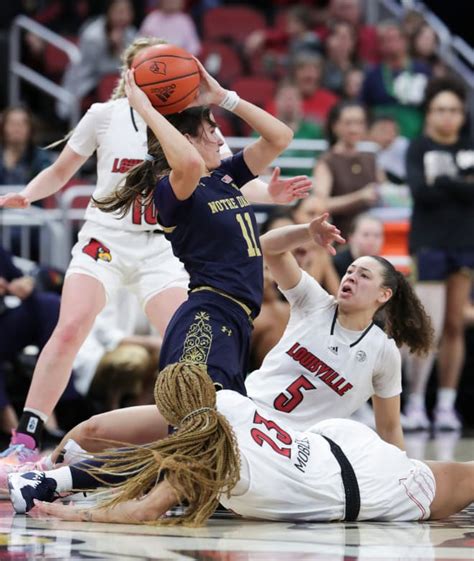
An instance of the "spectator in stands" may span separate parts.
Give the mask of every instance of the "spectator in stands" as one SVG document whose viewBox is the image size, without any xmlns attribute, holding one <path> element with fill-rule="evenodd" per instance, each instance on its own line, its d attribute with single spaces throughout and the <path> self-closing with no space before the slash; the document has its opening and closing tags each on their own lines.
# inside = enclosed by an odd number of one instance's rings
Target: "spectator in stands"
<svg viewBox="0 0 474 561">
<path fill-rule="evenodd" d="M 412 60 L 409 55 L 407 40 L 399 26 L 396 22 L 386 21 L 378 24 L 379 50 L 382 57 L 382 62 L 366 72 L 362 88 L 361 100 L 377 114 L 381 113 L 386 114 L 390 112 L 397 121 L 400 127 L 401 134 L 409 138 L 414 138 L 421 132 L 423 117 L 421 109 L 425 87 L 431 73 L 430 68 L 423 62 Z"/>
<path fill-rule="evenodd" d="M 41 349 L 46 343 L 55 327 L 59 316 L 60 298 L 57 294 L 36 292 L 33 278 L 25 275 L 16 267 L 9 252 L 0 245 L 0 395 L 0 431 L 9 432 L 17 426 L 18 420 L 9 399 L 6 389 L 6 380 L 5 363 L 13 361 L 27 345 L 36 345 Z M 75 393 L 71 388 L 66 391 Z"/>
<path fill-rule="evenodd" d="M 385 180 L 384 176 L 377 166 L 374 153 L 363 152 L 358 149 L 358 143 L 366 137 L 367 131 L 367 116 L 364 106 L 358 102 L 350 101 L 344 101 L 337 105 L 331 110 L 327 124 L 328 137 L 330 148 L 318 161 L 314 169 L 315 192 L 323 208 L 332 215 L 333 222 L 341 231 L 343 237 L 347 237 L 352 220 L 358 214 L 367 210 L 378 202 L 377 184 Z"/>
<path fill-rule="evenodd" d="M 344 276 L 350 264 L 356 259 L 364 255 L 375 256 L 379 256 L 384 242 L 384 231 L 382 221 L 376 217 L 368 213 L 364 213 L 357 216 L 354 220 L 349 230 L 347 247 L 338 252 L 333 258 L 333 263 L 340 278 Z"/>
<path fill-rule="evenodd" d="M 35 145 L 34 138 L 34 126 L 32 114 L 26 107 L 12 106 L 3 112 L 0 123 L 0 185 L 22 185 L 26 184 L 41 171 L 51 164 L 51 160 L 49 154 Z"/>
<path fill-rule="evenodd" d="M 433 77 L 445 77 L 451 74 L 451 70 L 441 59 L 438 54 L 439 42 L 439 38 L 436 32 L 428 23 L 424 22 L 417 30 L 411 39 L 410 52 L 413 59 L 423 62 L 430 68 Z"/>
<path fill-rule="evenodd" d="M 374 63 L 378 62 L 378 40 L 376 31 L 372 26 L 364 25 L 363 20 L 362 6 L 360 0 L 331 0 L 330 7 L 330 16 L 333 20 L 346 22 L 351 25 L 355 29 L 357 41 L 357 58 L 366 63 Z"/>
<path fill-rule="evenodd" d="M 311 275 L 327 291 L 331 294 L 336 295 L 339 285 L 339 280 L 330 256 L 327 251 L 313 243 L 309 243 L 297 248 L 293 253 L 300 267 Z M 322 207 L 320 202 L 314 195 L 298 201 L 291 209 L 291 215 L 295 224 L 304 224 L 309 222 L 322 213 Z"/>
<path fill-rule="evenodd" d="M 350 101 L 352 100 L 354 101 L 359 99 L 361 91 L 364 78 L 364 71 L 359 67 L 354 66 L 354 67 L 348 69 L 344 74 L 342 88 L 342 99 Z"/>
<path fill-rule="evenodd" d="M 95 89 L 104 75 L 116 73 L 118 78 L 121 63 L 120 56 L 122 52 L 133 40 L 136 34 L 136 29 L 132 24 L 134 16 L 133 6 L 130 0 L 109 0 L 105 15 L 100 16 L 84 26 L 79 34 L 79 46 L 82 56 L 81 62 L 71 64 L 67 69 L 63 78 L 63 87 L 80 99 Z M 59 102 L 57 108 L 58 115 L 62 118 L 67 118 L 71 109 L 68 105 Z"/>
<path fill-rule="evenodd" d="M 369 139 L 377 144 L 380 148 L 377 152 L 377 164 L 383 171 L 390 182 L 397 184 L 401 184 L 405 183 L 406 175 L 406 167 L 405 162 L 409 141 L 405 137 L 400 136 L 398 124 L 394 118 L 388 115 L 380 115 L 373 120 L 369 132 Z"/>
<path fill-rule="evenodd" d="M 313 25 L 311 9 L 303 4 L 290 7 L 286 13 L 285 30 L 278 29 L 256 30 L 248 36 L 244 46 L 245 52 L 248 57 L 252 57 L 264 51 L 268 51 L 265 56 L 267 65 L 282 65 L 287 66 L 299 52 L 319 52 L 321 49 L 321 43 L 319 38 L 313 29 Z M 269 62 L 269 58 L 274 60 Z"/>
<path fill-rule="evenodd" d="M 354 28 L 348 23 L 341 21 L 332 23 L 333 24 L 324 45 L 325 49 L 325 58 L 324 73 L 322 81 L 323 86 L 339 95 L 343 94 L 344 77 L 347 71 L 353 67 L 355 63 L 355 56 L 356 38 Z"/>
<path fill-rule="evenodd" d="M 285 80 L 279 84 L 275 100 L 269 105 L 269 110 L 280 120 L 289 126 L 294 132 L 294 139 L 320 139 L 324 137 L 323 129 L 320 125 L 309 120 L 305 119 L 303 111 L 303 101 L 299 90 L 293 82 Z M 280 156 L 285 157 L 299 157 L 312 158 L 315 151 L 307 150 L 300 150 L 289 148 Z M 311 167 L 294 168 L 281 168 L 282 175 L 295 176 L 293 175 L 307 174 L 311 172 Z"/>
<path fill-rule="evenodd" d="M 149 13 L 143 21 L 139 31 L 139 36 L 159 37 L 168 42 L 176 45 L 185 49 L 193 55 L 198 55 L 200 50 L 201 46 L 194 22 L 190 16 L 184 12 L 185 4 L 184 0 L 156 0 L 156 9 Z"/>
<path fill-rule="evenodd" d="M 465 353 L 463 313 L 470 296 L 472 274 L 474 270 L 474 142 L 461 136 L 466 110 L 466 91 L 462 84 L 450 78 L 437 78 L 428 85 L 424 102 L 425 114 L 425 134 L 411 142 L 407 155 L 407 179 L 414 201 L 410 235 L 410 250 L 416 263 L 417 290 L 426 310 L 430 313 L 437 335 L 441 335 L 438 359 L 438 390 L 434 416 L 434 426 L 438 429 L 458 429 L 462 426 L 455 409 L 458 384 Z M 409 428 L 427 428 L 429 424 L 425 410 L 425 391 L 433 360 L 433 356 L 424 361 L 410 360 L 407 371 L 410 375 L 411 386 L 406 411 Z"/>
<path fill-rule="evenodd" d="M 321 86 L 321 82 L 323 71 L 323 60 L 321 56 L 315 53 L 301 52 L 294 59 L 290 70 L 294 81 L 299 90 L 303 100 L 303 113 L 306 118 L 320 124 L 325 123 L 328 114 L 330 110 L 338 101 L 338 97 L 334 94 Z"/>
</svg>

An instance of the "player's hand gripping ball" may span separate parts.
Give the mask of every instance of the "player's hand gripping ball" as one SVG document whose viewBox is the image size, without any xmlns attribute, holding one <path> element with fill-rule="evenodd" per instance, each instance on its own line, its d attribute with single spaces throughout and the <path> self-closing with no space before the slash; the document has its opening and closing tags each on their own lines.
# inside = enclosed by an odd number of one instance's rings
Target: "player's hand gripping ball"
<svg viewBox="0 0 474 561">
<path fill-rule="evenodd" d="M 132 62 L 136 84 L 147 96 L 155 108 L 161 113 L 165 115 L 182 111 L 195 99 L 199 91 L 200 73 L 197 65 L 192 55 L 185 50 L 170 44 L 161 44 L 146 48 L 139 52 Z"/>
</svg>

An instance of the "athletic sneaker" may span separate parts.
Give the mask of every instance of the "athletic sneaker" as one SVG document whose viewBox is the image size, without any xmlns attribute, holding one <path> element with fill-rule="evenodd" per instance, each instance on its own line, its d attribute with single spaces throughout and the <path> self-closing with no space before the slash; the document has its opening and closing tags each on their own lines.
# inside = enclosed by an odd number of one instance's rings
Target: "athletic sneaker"
<svg viewBox="0 0 474 561">
<path fill-rule="evenodd" d="M 458 416 L 456 411 L 452 408 L 448 409 L 439 408 L 435 408 L 434 413 L 434 426 L 435 430 L 459 430 L 462 428 L 462 424 Z"/>
<path fill-rule="evenodd" d="M 410 406 L 406 408 L 405 414 L 401 416 L 401 424 L 404 430 L 410 431 L 423 430 L 430 430 L 430 422 L 427 416 L 426 411 L 424 407 L 410 407 Z"/>
<path fill-rule="evenodd" d="M 56 492 L 57 483 L 54 479 L 46 477 L 45 472 L 35 471 L 24 473 L 13 473 L 8 476 L 8 486 L 10 495 L 10 499 L 16 513 L 23 514 L 34 508 L 34 499 L 47 502 L 52 502 L 59 496 Z"/>
</svg>

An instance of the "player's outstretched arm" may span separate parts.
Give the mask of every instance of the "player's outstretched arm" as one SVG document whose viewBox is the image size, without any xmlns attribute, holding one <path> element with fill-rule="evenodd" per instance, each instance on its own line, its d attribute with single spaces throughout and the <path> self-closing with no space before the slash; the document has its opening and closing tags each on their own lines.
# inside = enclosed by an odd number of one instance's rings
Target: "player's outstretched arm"
<svg viewBox="0 0 474 561">
<path fill-rule="evenodd" d="M 69 179 L 71 179 L 78 170 L 88 158 L 79 155 L 67 145 L 53 164 L 43 170 L 35 178 L 34 177 L 22 191 L 15 193 L 8 193 L 0 198 L 0 207 L 11 208 L 26 208 L 33 202 L 43 199 L 55 193 L 61 189 Z"/>
<path fill-rule="evenodd" d="M 48 503 L 35 500 L 35 512 L 69 521 L 78 521 L 127 524 L 135 524 L 155 521 L 162 516 L 172 507 L 178 504 L 178 499 L 173 489 L 165 479 L 142 499 L 136 499 L 125 501 L 116 505 L 105 508 L 82 508 L 71 505 L 66 505 L 55 503 Z"/>
<path fill-rule="evenodd" d="M 345 243 L 338 229 L 327 221 L 329 215 L 325 213 L 308 224 L 287 226 L 272 230 L 263 235 L 260 239 L 265 261 L 270 268 L 273 278 L 283 290 L 295 287 L 301 278 L 301 270 L 291 252 L 299 246 L 312 242 L 326 248 L 332 254 L 336 253 L 332 243 Z"/>
</svg>

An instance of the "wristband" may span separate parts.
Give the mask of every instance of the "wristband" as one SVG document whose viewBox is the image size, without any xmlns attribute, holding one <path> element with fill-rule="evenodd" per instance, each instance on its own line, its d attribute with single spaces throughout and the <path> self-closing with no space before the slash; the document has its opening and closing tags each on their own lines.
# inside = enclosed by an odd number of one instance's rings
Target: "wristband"
<svg viewBox="0 0 474 561">
<path fill-rule="evenodd" d="M 221 107 L 229 111 L 234 111 L 240 100 L 240 98 L 236 92 L 235 91 L 227 90 L 226 95 L 223 100 L 219 105 Z"/>
</svg>

